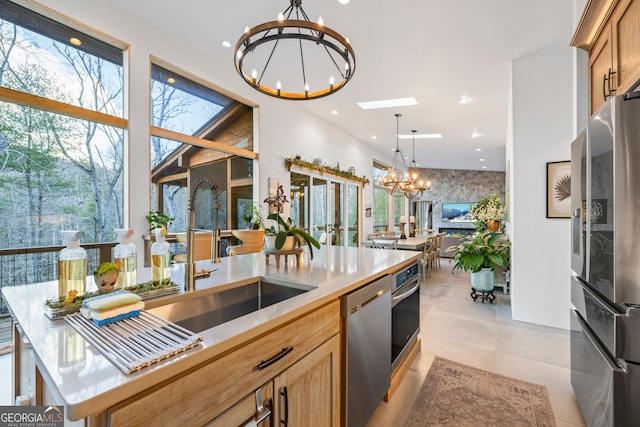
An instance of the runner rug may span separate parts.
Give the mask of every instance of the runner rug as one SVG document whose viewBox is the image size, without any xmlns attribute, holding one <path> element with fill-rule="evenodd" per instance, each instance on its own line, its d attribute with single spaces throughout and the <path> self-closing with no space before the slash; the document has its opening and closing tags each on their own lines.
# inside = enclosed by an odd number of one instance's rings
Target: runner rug
<svg viewBox="0 0 640 427">
<path fill-rule="evenodd" d="M 546 387 L 500 375 L 436 357 L 422 386 L 407 422 L 406 427 L 423 426 L 453 426 L 458 427 L 499 426 L 527 426 L 552 427 L 556 426 Z"/>
</svg>

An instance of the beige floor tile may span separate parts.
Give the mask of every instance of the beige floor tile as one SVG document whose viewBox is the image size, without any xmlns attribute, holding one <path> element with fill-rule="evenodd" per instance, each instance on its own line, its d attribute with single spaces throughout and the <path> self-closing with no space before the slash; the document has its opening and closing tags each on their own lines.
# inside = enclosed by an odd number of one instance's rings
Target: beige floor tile
<svg viewBox="0 0 640 427">
<path fill-rule="evenodd" d="M 486 348 L 474 346 L 458 340 L 426 336 L 422 337 L 424 348 L 440 357 L 453 361 L 489 371 L 494 371 L 495 361 L 495 351 Z"/>
<path fill-rule="evenodd" d="M 555 418 L 579 425 L 586 425 L 576 402 L 574 394 L 570 382 L 570 369 L 541 362 L 535 360 L 498 353 L 496 356 L 496 372 L 503 375 L 539 384 L 546 385 Z"/>
<path fill-rule="evenodd" d="M 569 333 L 548 333 L 500 324 L 496 326 L 496 351 L 502 353 L 518 357 L 522 357 L 563 367 L 570 368 Z"/>
</svg>

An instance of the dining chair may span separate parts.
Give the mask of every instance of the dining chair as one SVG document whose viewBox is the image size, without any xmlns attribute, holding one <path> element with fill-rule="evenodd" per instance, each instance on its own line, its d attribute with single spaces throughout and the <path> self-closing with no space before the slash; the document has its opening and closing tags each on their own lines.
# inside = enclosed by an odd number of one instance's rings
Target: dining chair
<svg viewBox="0 0 640 427">
<path fill-rule="evenodd" d="M 379 237 L 373 237 L 371 240 L 371 247 L 378 249 L 387 249 L 396 250 L 398 243 L 398 239 L 390 239 L 389 236 L 381 236 Z"/>
<path fill-rule="evenodd" d="M 429 229 L 423 228 L 421 229 L 415 229 L 414 231 L 416 235 L 429 235 L 433 233 L 434 231 L 433 229 Z"/>
<path fill-rule="evenodd" d="M 427 272 L 430 275 L 434 268 L 433 259 L 433 247 L 435 246 L 436 242 L 435 236 L 428 236 L 423 249 L 422 257 L 421 261 L 425 278 L 427 277 Z"/>
</svg>

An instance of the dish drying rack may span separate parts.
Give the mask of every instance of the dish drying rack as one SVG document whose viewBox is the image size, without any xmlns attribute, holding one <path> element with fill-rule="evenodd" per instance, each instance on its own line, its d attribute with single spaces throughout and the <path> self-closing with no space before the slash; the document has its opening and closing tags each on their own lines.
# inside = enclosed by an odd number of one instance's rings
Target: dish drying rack
<svg viewBox="0 0 640 427">
<path fill-rule="evenodd" d="M 97 349 L 124 373 L 128 374 L 199 345 L 202 340 L 202 337 L 182 327 L 141 309 L 139 316 L 128 318 L 103 326 L 98 326 L 91 320 L 86 318 L 79 313 L 70 314 L 64 317 L 65 321 L 88 342 Z"/>
</svg>

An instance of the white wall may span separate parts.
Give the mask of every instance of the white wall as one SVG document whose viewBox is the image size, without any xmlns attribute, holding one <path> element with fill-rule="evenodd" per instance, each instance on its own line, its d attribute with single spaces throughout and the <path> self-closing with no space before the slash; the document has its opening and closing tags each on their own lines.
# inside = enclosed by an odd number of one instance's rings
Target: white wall
<svg viewBox="0 0 640 427">
<path fill-rule="evenodd" d="M 150 208 L 149 168 L 139 166 L 149 163 L 149 83 L 151 58 L 157 58 L 189 73 L 225 91 L 228 95 L 254 106 L 258 106 L 259 130 L 256 136 L 260 154 L 258 193 L 260 202 L 268 196 L 268 177 L 281 178 L 286 194 L 289 190 L 289 176 L 284 164 L 284 159 L 298 154 L 307 161 L 319 157 L 332 166 L 339 162 L 342 170 L 354 165 L 359 176 L 366 175 L 371 181 L 373 156 L 386 161 L 386 154 L 376 152 L 369 146 L 303 110 L 298 103 L 267 97 L 250 88 L 236 73 L 231 60 L 228 64 L 221 64 L 209 56 L 207 52 L 199 51 L 168 36 L 162 31 L 143 22 L 139 22 L 110 5 L 106 5 L 97 0 L 74 1 L 70 0 L 41 0 L 40 4 L 109 36 L 130 45 L 129 76 L 130 87 L 129 114 L 129 147 L 132 163 L 129 167 L 129 225 L 139 237 L 148 230 L 145 216 Z M 365 186 L 362 206 L 372 203 L 372 184 Z M 365 232 L 372 229 L 372 218 L 363 218 Z M 29 7 L 33 7 L 33 3 L 28 0 L 22 0 Z"/>
<path fill-rule="evenodd" d="M 569 328 L 568 310 L 570 298 L 569 280 L 570 260 L 570 219 L 546 219 L 546 162 L 570 160 L 570 144 L 574 137 L 573 49 L 568 46 L 552 46 L 546 50 L 512 61 L 512 97 L 510 148 L 510 161 L 513 174 L 511 182 L 511 236 L 513 244 L 511 277 L 512 283 L 512 314 L 514 319 L 554 327 Z M 568 24 L 571 20 L 570 11 L 559 9 L 556 13 L 568 13 Z"/>
</svg>

